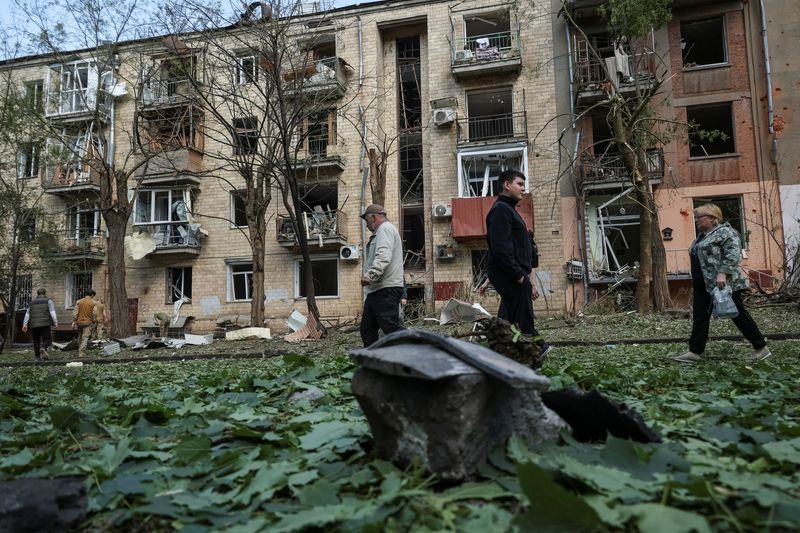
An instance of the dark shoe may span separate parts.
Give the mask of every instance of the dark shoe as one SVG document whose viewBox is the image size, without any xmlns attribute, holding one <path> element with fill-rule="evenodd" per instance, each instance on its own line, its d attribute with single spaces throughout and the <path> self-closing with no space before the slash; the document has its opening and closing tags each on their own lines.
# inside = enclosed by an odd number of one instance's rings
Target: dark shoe
<svg viewBox="0 0 800 533">
<path fill-rule="evenodd" d="M 555 347 L 545 342 L 543 342 L 539 345 L 540 351 L 541 349 L 540 357 L 543 363 L 543 361 L 547 358 L 548 354 L 552 352 L 554 348 Z"/>
</svg>

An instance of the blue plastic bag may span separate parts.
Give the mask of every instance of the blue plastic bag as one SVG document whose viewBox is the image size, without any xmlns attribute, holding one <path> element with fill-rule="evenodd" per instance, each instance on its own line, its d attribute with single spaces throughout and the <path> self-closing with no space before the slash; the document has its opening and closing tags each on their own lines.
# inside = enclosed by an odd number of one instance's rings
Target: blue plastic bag
<svg viewBox="0 0 800 533">
<path fill-rule="evenodd" d="M 719 289 L 719 287 L 715 287 L 712 292 L 713 306 L 713 316 L 717 318 L 724 319 L 735 318 L 739 313 L 732 296 L 732 292 L 730 286 L 726 285 L 723 289 Z"/>
</svg>

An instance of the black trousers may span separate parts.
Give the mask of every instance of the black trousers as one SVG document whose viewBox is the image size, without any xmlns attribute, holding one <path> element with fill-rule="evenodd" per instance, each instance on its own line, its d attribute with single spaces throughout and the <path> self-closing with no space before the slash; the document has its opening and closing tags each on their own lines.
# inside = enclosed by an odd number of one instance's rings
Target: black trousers
<svg viewBox="0 0 800 533">
<path fill-rule="evenodd" d="M 389 287 L 368 294 L 364 303 L 363 315 L 360 326 L 360 332 L 363 344 L 366 348 L 379 339 L 379 329 L 388 334 L 403 328 L 400 322 L 399 306 L 403 290 L 402 287 Z"/>
<path fill-rule="evenodd" d="M 522 333 L 536 337 L 540 335 L 534 324 L 534 316 L 533 303 L 531 298 L 532 286 L 529 276 L 525 276 L 522 284 L 512 283 L 495 283 L 495 288 L 501 296 L 501 300 L 498 312 L 498 317 L 504 319 L 517 326 Z"/>
<path fill-rule="evenodd" d="M 40 351 L 42 348 L 46 350 L 50 347 L 51 341 L 51 330 L 49 325 L 44 327 L 35 327 L 30 329 L 31 335 L 33 340 L 34 354 L 37 359 L 40 357 Z"/>
<path fill-rule="evenodd" d="M 689 350 L 697 354 L 703 354 L 708 339 L 710 320 L 713 309 L 712 298 L 704 285 L 693 284 L 693 319 L 692 330 L 689 342 Z M 744 290 L 733 292 L 732 297 L 739 313 L 732 321 L 744 336 L 752 345 L 754 349 L 758 350 L 766 346 L 766 342 L 756 323 L 744 306 L 742 298 Z"/>
</svg>

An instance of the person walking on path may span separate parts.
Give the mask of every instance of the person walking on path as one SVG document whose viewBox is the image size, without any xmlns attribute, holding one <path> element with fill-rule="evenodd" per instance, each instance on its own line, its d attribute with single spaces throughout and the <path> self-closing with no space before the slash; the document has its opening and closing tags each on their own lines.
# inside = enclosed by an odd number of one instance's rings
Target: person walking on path
<svg viewBox="0 0 800 533">
<path fill-rule="evenodd" d="M 48 360 L 48 350 L 52 341 L 51 328 L 59 326 L 54 303 L 51 299 L 47 297 L 45 288 L 38 288 L 36 298 L 32 300 L 26 312 L 23 322 L 22 331 L 26 333 L 29 329 L 33 340 L 34 353 L 36 360 Z"/>
<path fill-rule="evenodd" d="M 404 290 L 402 240 L 396 227 L 387 220 L 387 216 L 383 206 L 371 203 L 360 217 L 366 221 L 367 228 L 373 233 L 367 243 L 365 260 L 366 272 L 361 278 L 361 285 L 367 288 L 360 328 L 361 339 L 365 347 L 369 346 L 379 338 L 379 329 L 386 334 L 402 329 L 399 309 Z"/>
<path fill-rule="evenodd" d="M 754 350 L 750 357 L 754 361 L 762 360 L 772 355 L 763 336 L 754 320 L 744 306 L 742 295 L 750 287 L 740 268 L 742 254 L 741 235 L 725 221 L 721 210 L 716 204 L 706 204 L 694 209 L 694 217 L 699 233 L 690 248 L 691 273 L 693 286 L 693 320 L 688 352 L 673 358 L 678 362 L 693 363 L 701 361 L 708 339 L 710 318 L 712 314 L 713 304 L 711 294 L 715 287 L 722 289 L 727 285 L 731 287 L 733 300 L 739 313 L 732 321 L 751 344 Z"/>
<path fill-rule="evenodd" d="M 86 348 L 94 330 L 94 316 L 95 302 L 93 298 L 96 294 L 93 289 L 89 289 L 84 297 L 77 302 L 74 309 L 72 327 L 78 330 L 79 353 L 79 357 L 86 357 Z"/>
<path fill-rule="evenodd" d="M 500 295 L 501 299 L 497 317 L 504 319 L 517 326 L 522 333 L 533 337 L 544 358 L 553 348 L 542 339 L 534 324 L 533 301 L 539 298 L 538 290 L 531 280 L 534 268 L 538 266 L 538 256 L 525 222 L 515 208 L 521 199 L 525 190 L 525 174 L 515 170 L 506 170 L 501 173 L 498 180 L 501 191 L 486 217 L 488 256 L 488 280 L 479 289 L 480 294 L 484 293 L 490 282 Z"/>
</svg>

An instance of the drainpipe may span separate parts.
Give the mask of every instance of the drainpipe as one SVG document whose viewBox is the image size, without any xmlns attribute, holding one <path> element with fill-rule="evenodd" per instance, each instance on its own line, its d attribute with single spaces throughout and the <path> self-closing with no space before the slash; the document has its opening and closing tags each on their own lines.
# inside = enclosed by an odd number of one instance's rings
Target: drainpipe
<svg viewBox="0 0 800 533">
<path fill-rule="evenodd" d="M 362 28 L 362 21 L 360 15 L 357 18 L 358 39 L 359 55 L 359 86 L 363 86 L 364 76 L 364 55 L 363 44 L 362 35 L 363 37 Z"/>
<path fill-rule="evenodd" d="M 572 176 L 573 191 L 576 199 L 576 218 L 578 237 L 578 248 L 583 266 L 583 309 L 588 305 L 589 291 L 588 284 L 589 280 L 588 259 L 588 254 L 586 248 L 586 240 L 585 227 L 581 215 L 581 210 L 585 208 L 579 202 L 577 183 L 575 172 L 575 165 L 577 160 L 582 132 L 579 130 L 576 135 L 575 146 L 573 153 L 572 162 L 573 171 Z"/>
<path fill-rule="evenodd" d="M 574 88 L 573 57 L 573 55 L 571 43 L 572 41 L 569 23 L 567 21 L 566 26 L 566 36 L 568 56 L 569 96 L 571 120 L 572 120 L 572 127 L 574 130 L 576 126 L 575 115 Z"/>
<path fill-rule="evenodd" d="M 759 0 L 759 4 L 764 61 L 767 87 L 768 119 L 769 133 L 773 135 L 773 146 L 776 147 L 777 143 L 774 128 L 774 113 L 772 89 L 771 69 L 770 65 L 767 30 L 767 25 L 765 11 L 764 0 Z"/>
</svg>

